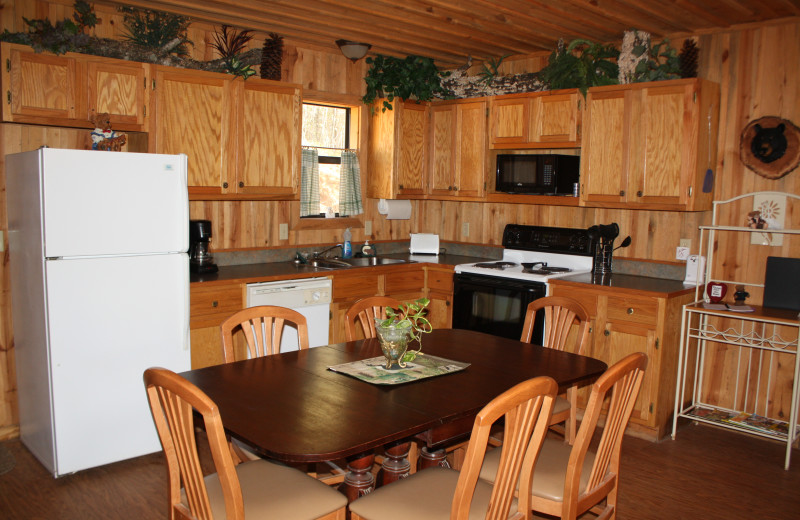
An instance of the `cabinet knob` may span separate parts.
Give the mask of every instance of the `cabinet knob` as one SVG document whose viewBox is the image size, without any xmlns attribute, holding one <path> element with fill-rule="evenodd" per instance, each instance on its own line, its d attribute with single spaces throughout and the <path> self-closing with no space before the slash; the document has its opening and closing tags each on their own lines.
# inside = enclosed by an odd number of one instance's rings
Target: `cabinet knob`
<svg viewBox="0 0 800 520">
<path fill-rule="evenodd" d="M 226 189 L 228 188 L 228 182 L 223 182 L 223 183 L 222 187 Z"/>
<path fill-rule="evenodd" d="M 218 301 L 213 301 L 212 303 L 212 307 L 216 308 L 217 306 L 218 308 Z"/>
<path fill-rule="evenodd" d="M 451 304 L 451 303 L 448 299 L 445 303 L 446 306 L 450 306 Z"/>
<path fill-rule="evenodd" d="M 632 308 L 628 308 L 627 311 L 628 314 L 631 315 L 634 313 L 634 309 Z"/>
<path fill-rule="evenodd" d="M 404 189 L 404 185 L 402 184 L 400 184 L 399 187 L 400 190 Z"/>
<path fill-rule="evenodd" d="M 604 336 L 608 336 L 610 335 L 610 331 L 608 330 L 604 330 Z"/>
<path fill-rule="evenodd" d="M 241 181 L 238 184 L 239 189 L 244 187 L 244 183 L 245 182 Z"/>
<path fill-rule="evenodd" d="M 626 191 L 622 190 L 619 192 L 620 196 L 625 196 L 625 192 Z"/>
<path fill-rule="evenodd" d="M 637 191 L 637 197 L 641 197 L 643 196 L 643 192 L 640 190 L 641 191 Z"/>
</svg>

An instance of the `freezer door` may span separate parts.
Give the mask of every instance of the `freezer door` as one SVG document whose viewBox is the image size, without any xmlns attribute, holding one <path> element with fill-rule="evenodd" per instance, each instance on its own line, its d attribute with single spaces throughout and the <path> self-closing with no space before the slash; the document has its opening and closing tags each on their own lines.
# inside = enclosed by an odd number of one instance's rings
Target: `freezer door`
<svg viewBox="0 0 800 520">
<path fill-rule="evenodd" d="M 177 372 L 190 370 L 188 283 L 188 256 L 183 254 L 87 259 L 51 260 L 46 263 L 48 314 L 56 454 L 56 476 L 157 451 L 160 447 L 147 401 L 142 379 L 144 369 L 154 366 L 166 367 Z"/>
<path fill-rule="evenodd" d="M 40 149 L 40 166 L 43 189 L 45 257 L 59 257 L 184 252 L 188 251 L 188 202 L 186 156 L 56 149 Z"/>
</svg>

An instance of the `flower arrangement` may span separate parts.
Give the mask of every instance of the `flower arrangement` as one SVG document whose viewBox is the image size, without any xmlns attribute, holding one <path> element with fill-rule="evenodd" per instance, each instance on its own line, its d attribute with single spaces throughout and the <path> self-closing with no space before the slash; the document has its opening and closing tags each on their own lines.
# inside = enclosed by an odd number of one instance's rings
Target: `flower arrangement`
<svg viewBox="0 0 800 520">
<path fill-rule="evenodd" d="M 412 302 L 408 302 L 400 303 L 398 308 L 386 307 L 386 318 L 378 325 L 385 328 L 392 327 L 400 329 L 405 328 L 409 328 L 409 333 L 410 338 L 417 340 L 419 344 L 418 350 L 406 352 L 402 359 L 403 362 L 412 361 L 418 355 L 422 355 L 422 349 L 421 344 L 422 334 L 432 332 L 432 325 L 426 316 L 428 311 L 427 307 L 430 302 L 429 298 L 420 298 Z"/>
</svg>

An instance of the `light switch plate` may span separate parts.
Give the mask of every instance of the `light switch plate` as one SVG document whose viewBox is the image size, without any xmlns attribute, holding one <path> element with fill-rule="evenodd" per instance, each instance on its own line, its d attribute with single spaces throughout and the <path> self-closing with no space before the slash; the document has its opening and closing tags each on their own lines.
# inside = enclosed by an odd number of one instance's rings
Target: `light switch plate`
<svg viewBox="0 0 800 520">
<path fill-rule="evenodd" d="M 282 223 L 280 224 L 279 225 L 279 239 L 282 240 L 288 240 L 288 224 L 286 223 Z"/>
<path fill-rule="evenodd" d="M 462 226 L 462 233 L 463 237 L 468 237 L 469 235 L 469 224 L 468 222 L 464 222 Z"/>
<path fill-rule="evenodd" d="M 364 226 L 364 232 L 366 236 L 371 236 L 372 234 L 372 221 L 370 220 L 366 220 Z"/>
</svg>

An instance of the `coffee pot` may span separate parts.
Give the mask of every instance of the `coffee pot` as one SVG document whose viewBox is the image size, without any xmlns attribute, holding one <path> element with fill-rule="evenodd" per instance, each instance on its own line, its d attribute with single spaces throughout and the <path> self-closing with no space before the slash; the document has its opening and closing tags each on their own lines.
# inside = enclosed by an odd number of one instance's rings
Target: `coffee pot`
<svg viewBox="0 0 800 520">
<path fill-rule="evenodd" d="M 212 236 L 211 227 L 211 222 L 208 220 L 189 220 L 189 229 L 190 247 L 189 251 L 190 261 L 190 271 L 196 273 L 212 273 L 218 271 L 218 267 L 214 262 L 213 256 L 209 250 L 210 240 Z"/>
</svg>

